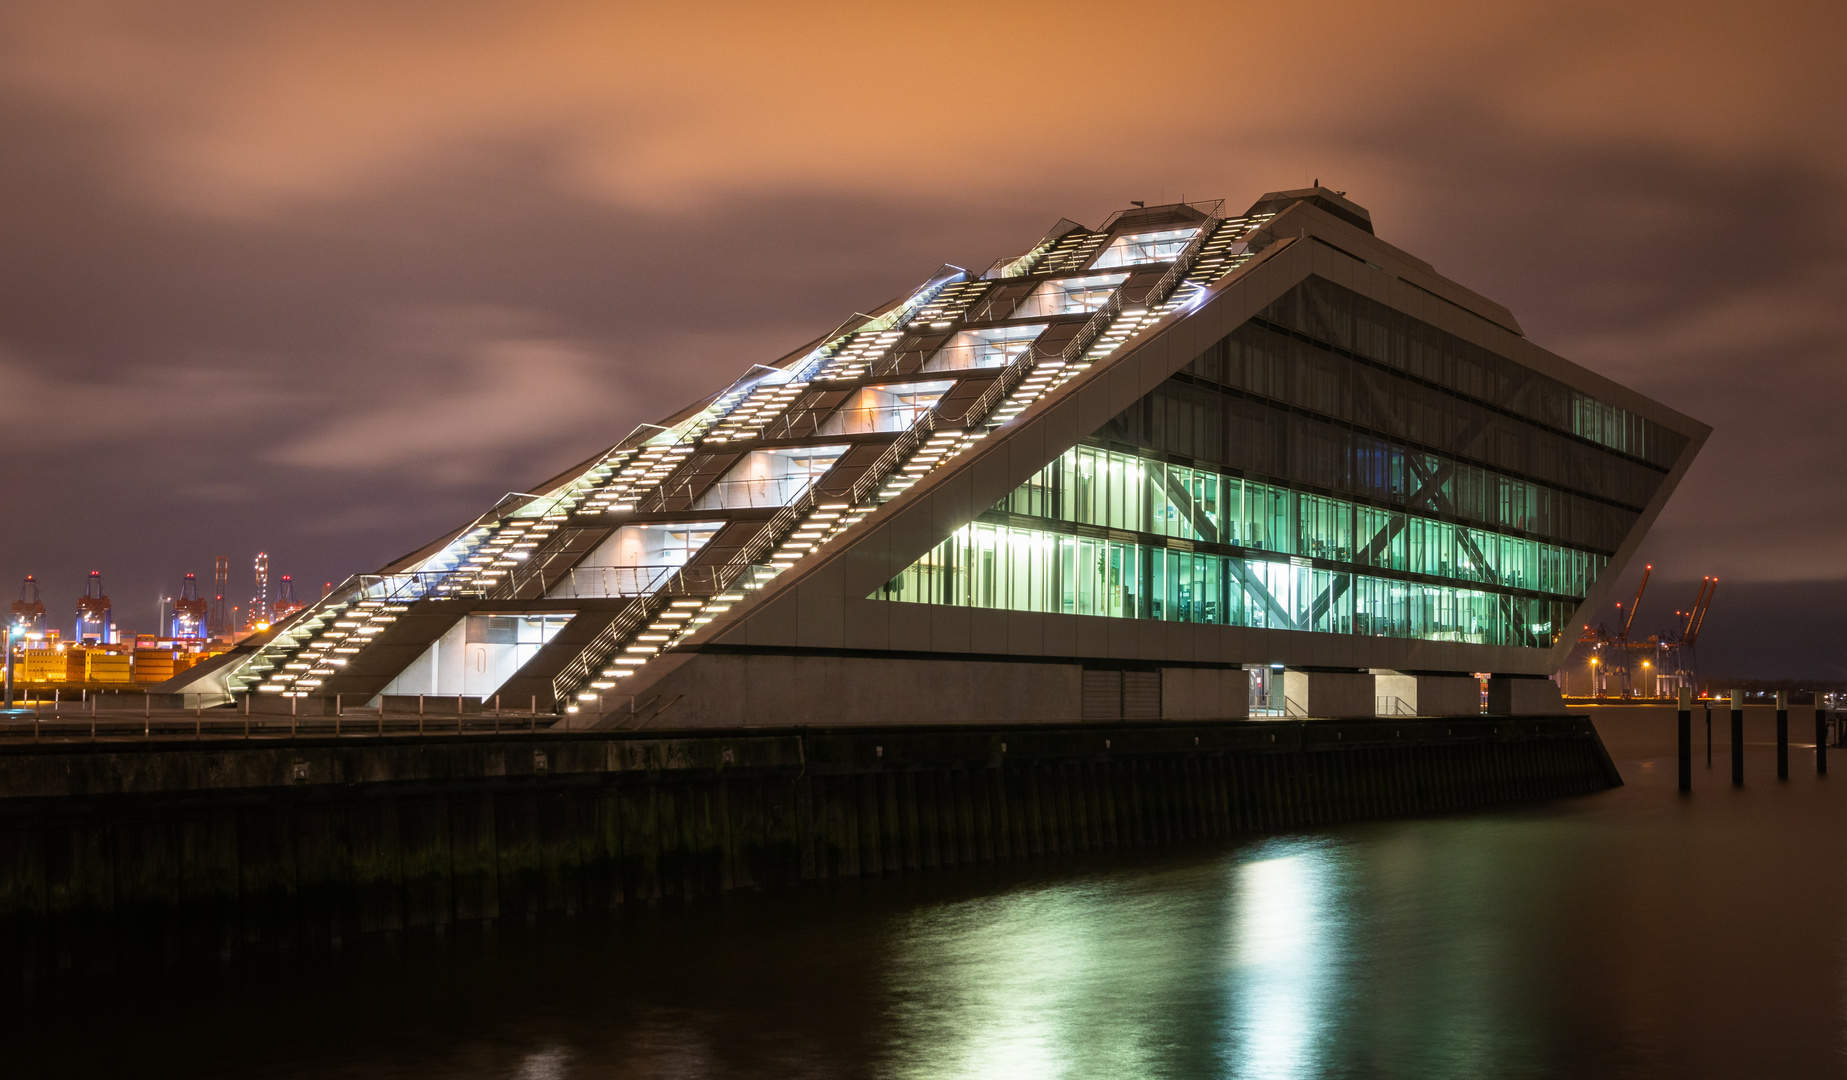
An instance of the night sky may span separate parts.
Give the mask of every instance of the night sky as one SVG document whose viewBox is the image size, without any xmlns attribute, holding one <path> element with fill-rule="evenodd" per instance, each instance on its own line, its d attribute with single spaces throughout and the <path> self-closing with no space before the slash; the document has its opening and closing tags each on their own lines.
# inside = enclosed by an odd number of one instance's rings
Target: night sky
<svg viewBox="0 0 1847 1080">
<path fill-rule="evenodd" d="M 1129 201 L 1222 198 L 1238 213 L 1264 192 L 1323 182 L 1371 209 L 1379 235 L 1515 311 L 1531 339 L 1714 426 L 1714 435 L 1642 550 L 1658 569 L 1638 624 L 1658 630 L 1710 572 L 1723 581 L 1701 646 L 1705 672 L 1847 678 L 1847 410 L 1847 78 L 1841 76 L 1847 5 L 1783 3 L 1161 5 L 937 4 L 879 8 L 515 2 L 10 2 L 0 7 L 0 442 L 6 526 L 0 541 L 0 587 L 35 573 L 65 628 L 88 570 L 102 569 L 123 632 L 153 630 L 157 599 L 227 554 L 240 603 L 259 548 L 311 598 L 322 582 L 373 569 L 743 372 L 908 289 L 945 261 L 977 269 L 1026 247 L 1061 215 L 1092 225 Z"/>
</svg>

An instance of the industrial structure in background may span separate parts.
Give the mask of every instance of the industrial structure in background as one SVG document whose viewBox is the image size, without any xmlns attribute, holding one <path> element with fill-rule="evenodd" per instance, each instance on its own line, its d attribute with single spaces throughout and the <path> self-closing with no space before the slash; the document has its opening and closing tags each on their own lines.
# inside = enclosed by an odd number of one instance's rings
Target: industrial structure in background
<svg viewBox="0 0 1847 1080">
<path fill-rule="evenodd" d="M 1559 676 L 1560 688 L 1568 695 L 1592 698 L 1605 697 L 1663 699 L 1675 698 L 1682 688 L 1698 690 L 1696 645 L 1719 580 L 1715 576 L 1704 576 L 1693 605 L 1685 611 L 1675 610 L 1673 627 L 1640 640 L 1631 637 L 1653 566 L 1647 565 L 1634 597 L 1626 611 L 1621 603 L 1616 604 L 1619 626 L 1613 633 L 1602 621 L 1586 628 Z M 1573 695 L 1581 686 L 1588 692 Z"/>
<path fill-rule="evenodd" d="M 280 576 L 274 600 L 270 606 L 270 618 L 277 623 L 305 607 L 296 597 L 291 575 L 285 574 Z"/>
<path fill-rule="evenodd" d="M 184 577 L 180 596 L 175 600 L 167 636 L 177 641 L 204 640 L 208 635 L 208 602 L 198 595 L 196 576 L 188 572 Z"/>
<path fill-rule="evenodd" d="M 78 643 L 116 644 L 116 631 L 109 597 L 103 591 L 101 571 L 91 571 L 84 592 L 77 603 L 73 640 Z"/>
<path fill-rule="evenodd" d="M 15 631 L 15 684 L 30 697 L 41 700 L 45 695 L 114 692 L 144 688 L 163 682 L 232 647 L 229 634 L 219 640 L 208 633 L 211 603 L 199 595 L 196 574 L 186 574 L 170 615 L 163 615 L 156 633 L 134 635 L 124 642 L 114 623 L 110 600 L 103 590 L 100 571 L 93 571 L 78 602 L 76 631 L 71 640 L 64 640 L 57 629 L 47 626 L 37 580 L 28 574 L 11 612 Z"/>
<path fill-rule="evenodd" d="M 214 579 L 214 595 L 208 625 L 208 636 L 227 636 L 233 631 L 226 608 L 226 596 L 228 589 L 228 571 L 229 561 L 226 556 L 220 555 L 215 558 Z"/>
<path fill-rule="evenodd" d="M 46 629 L 46 609 L 41 597 L 38 583 L 33 575 L 27 574 L 24 579 L 18 599 L 12 603 L 10 621 L 16 636 L 38 635 L 42 637 Z"/>
<path fill-rule="evenodd" d="M 253 631 L 265 629 L 273 622 L 269 588 L 269 560 L 266 552 L 258 552 L 254 562 L 254 575 L 256 591 L 248 609 L 245 629 Z"/>
<path fill-rule="evenodd" d="M 259 552 L 253 564 L 257 596 L 251 601 L 249 622 L 239 623 L 240 606 L 227 606 L 229 558 L 218 555 L 214 561 L 214 591 L 202 597 L 196 573 L 185 573 L 169 613 L 164 600 L 153 633 L 126 633 L 118 629 L 100 571 L 91 571 L 76 605 L 75 624 L 68 639 L 48 621 L 39 580 L 33 575 L 25 575 L 17 599 L 11 604 L 16 684 L 31 693 L 79 693 L 89 690 L 115 691 L 158 684 L 232 647 L 239 640 L 301 610 L 290 575 L 282 575 L 273 599 L 270 595 L 268 554 Z"/>
</svg>

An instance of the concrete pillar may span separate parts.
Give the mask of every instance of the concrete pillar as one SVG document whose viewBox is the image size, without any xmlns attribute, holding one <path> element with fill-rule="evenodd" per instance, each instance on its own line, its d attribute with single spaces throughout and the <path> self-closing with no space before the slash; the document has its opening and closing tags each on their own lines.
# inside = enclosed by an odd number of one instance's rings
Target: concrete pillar
<svg viewBox="0 0 1847 1080">
<path fill-rule="evenodd" d="M 1373 671 L 1376 713 L 1383 716 L 1406 715 L 1424 715 L 1419 696 L 1420 682 L 1419 678 L 1394 671 L 1381 669 Z"/>
<path fill-rule="evenodd" d="M 1519 675 L 1505 675 L 1497 673 L 1490 678 L 1487 713 L 1497 715 L 1563 715 L 1566 710 L 1557 685 L 1543 676 Z"/>
<path fill-rule="evenodd" d="M 1292 715 L 1331 718 L 1369 717 L 1376 714 L 1375 683 L 1372 673 L 1356 671 L 1305 671 L 1289 669 L 1282 672 L 1288 711 Z"/>
</svg>

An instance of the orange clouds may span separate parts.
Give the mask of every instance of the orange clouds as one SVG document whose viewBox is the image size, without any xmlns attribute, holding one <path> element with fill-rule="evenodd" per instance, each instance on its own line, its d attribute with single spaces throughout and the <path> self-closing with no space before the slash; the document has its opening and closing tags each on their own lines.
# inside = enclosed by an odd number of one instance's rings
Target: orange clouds
<svg viewBox="0 0 1847 1080">
<path fill-rule="evenodd" d="M 480 151 L 542 155 L 562 186 L 629 205 L 696 206 L 744 187 L 985 197 L 1041 187 L 1068 171 L 1119 184 L 1163 182 L 1219 193 L 1228 175 L 1260 170 L 1298 183 L 1360 160 L 1327 137 L 1430 102 L 1458 101 L 1540 132 L 1667 141 L 1714 153 L 1804 142 L 1817 123 L 1830 122 L 1828 45 L 1847 29 L 1839 5 L 1499 4 L 1333 2 L 1294 9 L 1255 3 L 1204 3 L 1143 14 L 1110 3 L 762 6 L 758 4 L 457 3 L 39 5 L 3 18 L 14 87 L 92 109 L 125 135 L 129 184 L 197 211 L 246 214 L 301 200 L 336 198 Z"/>
</svg>

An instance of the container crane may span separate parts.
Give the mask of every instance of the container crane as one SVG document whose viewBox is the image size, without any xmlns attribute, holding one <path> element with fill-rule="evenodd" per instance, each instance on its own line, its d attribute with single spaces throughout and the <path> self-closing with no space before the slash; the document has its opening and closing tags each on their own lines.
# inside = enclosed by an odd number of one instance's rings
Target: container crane
<svg viewBox="0 0 1847 1080">
<path fill-rule="evenodd" d="M 27 574 L 24 579 L 18 599 L 11 606 L 11 621 L 18 635 L 43 634 L 45 628 L 46 608 L 42 601 L 38 583 L 33 575 Z"/>
<path fill-rule="evenodd" d="M 285 574 L 280 577 L 275 600 L 272 607 L 272 620 L 279 622 L 291 614 L 302 609 L 304 605 L 296 599 L 291 575 Z"/>
<path fill-rule="evenodd" d="M 83 596 L 78 600 L 76 615 L 74 640 L 79 643 L 90 641 L 100 644 L 115 644 L 115 630 L 110 599 L 103 591 L 101 571 L 91 571 Z"/>
<path fill-rule="evenodd" d="M 202 640 L 207 634 L 209 602 L 199 596 L 195 574 L 187 573 L 184 577 L 180 595 L 175 599 L 169 627 L 169 636 L 176 640 Z"/>
</svg>

